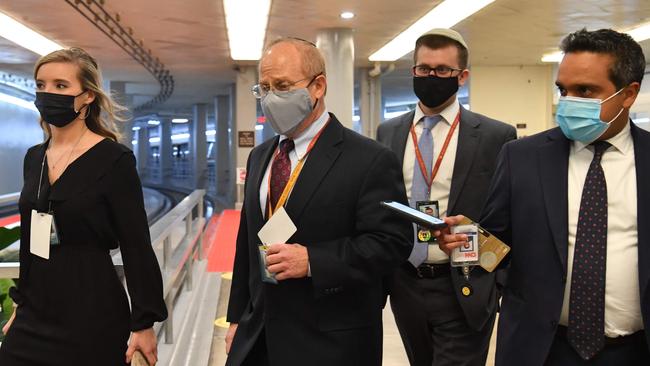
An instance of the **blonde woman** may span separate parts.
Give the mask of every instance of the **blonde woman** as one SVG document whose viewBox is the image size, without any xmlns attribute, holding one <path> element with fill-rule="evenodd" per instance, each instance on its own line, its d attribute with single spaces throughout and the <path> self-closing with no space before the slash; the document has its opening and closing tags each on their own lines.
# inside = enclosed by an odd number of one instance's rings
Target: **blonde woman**
<svg viewBox="0 0 650 366">
<path fill-rule="evenodd" d="M 29 149 L 24 160 L 24 184 L 19 203 L 21 218 L 20 281 L 10 294 L 17 306 L 9 323 L 3 330 L 7 336 L 0 349 L 0 366 L 87 364 L 112 366 L 129 364 L 134 352 L 139 349 L 153 366 L 157 360 L 157 339 L 151 326 L 167 317 L 163 296 L 160 270 L 151 246 L 140 181 L 136 172 L 134 155 L 129 149 L 118 143 L 113 121 L 117 120 L 115 113 L 121 110 L 101 88 L 102 82 L 96 61 L 81 48 L 57 50 L 43 57 L 36 63 L 34 75 L 37 87 L 35 104 L 41 115 L 41 125 L 48 137 L 45 142 Z M 121 250 L 130 298 L 130 304 L 113 266 L 108 250 L 117 248 Z M 46 231 L 47 243 L 43 238 L 43 218 L 52 216 L 52 223 Z"/>
</svg>

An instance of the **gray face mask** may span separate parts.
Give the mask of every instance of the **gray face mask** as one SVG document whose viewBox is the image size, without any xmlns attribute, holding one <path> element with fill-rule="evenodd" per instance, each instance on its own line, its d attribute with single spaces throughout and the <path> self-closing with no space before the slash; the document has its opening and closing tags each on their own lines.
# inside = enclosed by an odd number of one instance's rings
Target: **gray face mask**
<svg viewBox="0 0 650 366">
<path fill-rule="evenodd" d="M 315 105 L 312 105 L 310 95 L 307 88 L 301 88 L 288 91 L 271 91 L 266 96 L 261 99 L 261 106 L 266 119 L 276 133 L 283 135 L 293 132 L 299 125 L 303 121 L 311 114 Z"/>
</svg>

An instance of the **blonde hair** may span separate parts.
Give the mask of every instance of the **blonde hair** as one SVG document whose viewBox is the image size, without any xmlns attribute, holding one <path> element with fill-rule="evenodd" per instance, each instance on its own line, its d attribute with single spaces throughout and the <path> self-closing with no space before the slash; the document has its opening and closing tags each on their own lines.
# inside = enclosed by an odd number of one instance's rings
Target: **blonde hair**
<svg viewBox="0 0 650 366">
<path fill-rule="evenodd" d="M 40 67 L 47 63 L 56 62 L 71 63 L 78 66 L 79 71 L 77 76 L 81 83 L 82 91 L 92 91 L 95 97 L 92 103 L 87 106 L 85 123 L 89 130 L 99 135 L 113 140 L 118 141 L 120 135 L 116 127 L 116 122 L 124 122 L 126 119 L 119 115 L 127 109 L 114 101 L 109 92 L 105 92 L 102 88 L 102 76 L 96 61 L 84 49 L 72 47 L 55 51 L 43 56 L 36 62 L 34 70 L 34 78 L 36 79 Z M 47 136 L 51 136 L 51 127 L 41 118 L 40 122 L 41 128 L 46 132 Z"/>
</svg>

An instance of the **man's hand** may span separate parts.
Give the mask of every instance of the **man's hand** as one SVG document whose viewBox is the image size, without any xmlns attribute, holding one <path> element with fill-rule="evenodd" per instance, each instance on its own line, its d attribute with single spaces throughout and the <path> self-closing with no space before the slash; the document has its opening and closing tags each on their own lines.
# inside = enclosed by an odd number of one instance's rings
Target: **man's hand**
<svg viewBox="0 0 650 366">
<path fill-rule="evenodd" d="M 307 248 L 299 244 L 272 244 L 267 251 L 267 267 L 270 273 L 275 273 L 275 277 L 278 281 L 293 278 L 305 278 L 308 274 L 308 253 Z"/>
<path fill-rule="evenodd" d="M 468 245 L 468 238 L 466 234 L 451 234 L 450 229 L 453 226 L 458 226 L 465 217 L 461 215 L 443 218 L 447 225 L 447 227 L 443 229 L 434 231 L 433 234 L 436 238 L 439 245 L 439 248 L 449 256 L 451 256 L 452 249 L 462 246 Z"/>
<path fill-rule="evenodd" d="M 226 347 L 226 354 L 229 354 L 232 344 L 238 325 L 237 323 L 231 323 L 228 329 L 225 337 Z"/>
</svg>

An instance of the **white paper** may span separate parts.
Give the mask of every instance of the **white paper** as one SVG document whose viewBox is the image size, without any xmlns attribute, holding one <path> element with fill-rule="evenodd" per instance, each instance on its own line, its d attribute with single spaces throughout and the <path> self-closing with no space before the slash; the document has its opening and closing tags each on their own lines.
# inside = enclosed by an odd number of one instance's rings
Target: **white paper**
<svg viewBox="0 0 650 366">
<path fill-rule="evenodd" d="M 30 244 L 30 252 L 33 254 L 45 259 L 49 259 L 52 224 L 52 215 L 44 213 L 39 213 L 35 210 L 31 210 Z"/>
<path fill-rule="evenodd" d="M 297 230 L 295 225 L 283 207 L 280 207 L 271 217 L 257 234 L 263 244 L 268 245 L 282 243 L 286 243 L 289 239 Z"/>
</svg>

